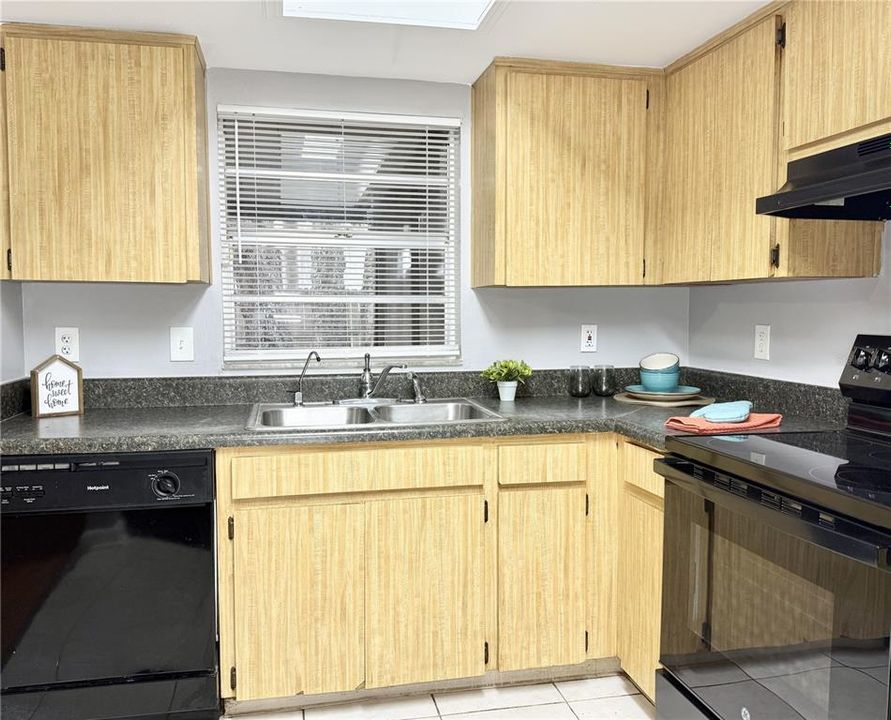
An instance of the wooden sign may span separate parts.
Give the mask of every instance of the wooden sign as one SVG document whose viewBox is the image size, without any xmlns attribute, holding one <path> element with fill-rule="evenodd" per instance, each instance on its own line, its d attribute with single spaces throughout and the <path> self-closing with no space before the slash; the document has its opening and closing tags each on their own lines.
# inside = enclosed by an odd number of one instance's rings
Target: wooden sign
<svg viewBox="0 0 891 720">
<path fill-rule="evenodd" d="M 83 415 L 83 395 L 82 370 L 79 366 L 59 355 L 53 355 L 33 369 L 31 373 L 31 394 L 32 416 L 38 418 L 53 416 L 76 415 Z"/>
</svg>

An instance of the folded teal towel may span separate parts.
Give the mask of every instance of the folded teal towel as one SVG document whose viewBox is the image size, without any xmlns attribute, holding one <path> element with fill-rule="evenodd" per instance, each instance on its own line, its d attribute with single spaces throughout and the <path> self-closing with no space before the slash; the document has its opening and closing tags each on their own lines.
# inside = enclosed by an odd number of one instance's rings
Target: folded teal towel
<svg viewBox="0 0 891 720">
<path fill-rule="evenodd" d="M 751 401 L 736 401 L 734 402 L 718 403 L 703 407 L 691 413 L 690 417 L 704 417 L 707 421 L 715 423 L 724 423 L 743 422 L 748 419 L 752 406 Z"/>
</svg>

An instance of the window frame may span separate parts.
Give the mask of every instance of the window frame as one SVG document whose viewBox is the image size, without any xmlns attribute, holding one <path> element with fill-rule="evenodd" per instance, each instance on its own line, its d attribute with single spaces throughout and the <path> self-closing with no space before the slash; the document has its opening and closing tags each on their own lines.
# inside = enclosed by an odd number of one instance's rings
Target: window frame
<svg viewBox="0 0 891 720">
<path fill-rule="evenodd" d="M 370 353 L 375 364 L 409 363 L 413 366 L 462 366 L 461 312 L 462 308 L 461 285 L 461 157 L 463 138 L 463 125 L 461 117 L 432 116 L 392 113 L 349 112 L 296 108 L 219 104 L 217 108 L 217 193 L 220 246 L 220 277 L 225 278 L 227 239 L 227 201 L 225 177 L 227 168 L 223 149 L 226 143 L 223 122 L 233 115 L 293 118 L 300 120 L 313 120 L 441 127 L 454 130 L 454 176 L 449 178 L 454 208 L 450 221 L 452 229 L 451 275 L 453 282 L 454 323 L 448 330 L 455 335 L 454 352 L 447 351 L 437 354 L 420 350 L 437 346 L 418 345 L 420 353 L 386 354 L 386 346 L 379 345 L 330 348 L 303 348 L 292 350 L 282 350 L 281 354 L 294 353 L 293 357 L 276 357 L 273 349 L 267 358 L 242 358 L 227 356 L 231 350 L 227 333 L 230 323 L 226 316 L 235 310 L 228 298 L 225 283 L 221 283 L 223 348 L 222 355 L 223 370 L 281 370 L 302 368 L 307 353 L 317 349 L 323 357 L 327 368 L 355 367 L 365 353 Z"/>
</svg>

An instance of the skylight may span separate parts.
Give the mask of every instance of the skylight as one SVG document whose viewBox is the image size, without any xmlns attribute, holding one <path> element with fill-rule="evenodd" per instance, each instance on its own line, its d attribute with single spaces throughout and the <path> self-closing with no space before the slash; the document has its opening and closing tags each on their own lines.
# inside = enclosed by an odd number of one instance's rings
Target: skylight
<svg viewBox="0 0 891 720">
<path fill-rule="evenodd" d="M 495 0 L 451 0 L 447 2 L 380 2 L 376 0 L 323 0 L 319 1 L 283 0 L 283 16 L 288 17 L 308 18 L 392 24 L 475 30 L 480 26 Z"/>
</svg>

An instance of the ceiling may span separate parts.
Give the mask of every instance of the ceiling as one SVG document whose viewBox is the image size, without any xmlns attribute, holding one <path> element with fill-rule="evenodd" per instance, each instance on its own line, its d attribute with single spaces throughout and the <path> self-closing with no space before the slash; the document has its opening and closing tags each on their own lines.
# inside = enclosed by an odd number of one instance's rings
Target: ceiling
<svg viewBox="0 0 891 720">
<path fill-rule="evenodd" d="M 464 83 L 472 83 L 496 55 L 614 64 L 662 67 L 765 4 L 765 0 L 699 0 L 587 1 L 498 0 L 477 31 L 282 17 L 282 0 L 111 0 L 101 1 L 61 0 L 3 0 L 0 12 L 2 20 L 186 33 L 198 35 L 209 67 L 218 67 Z"/>
</svg>

